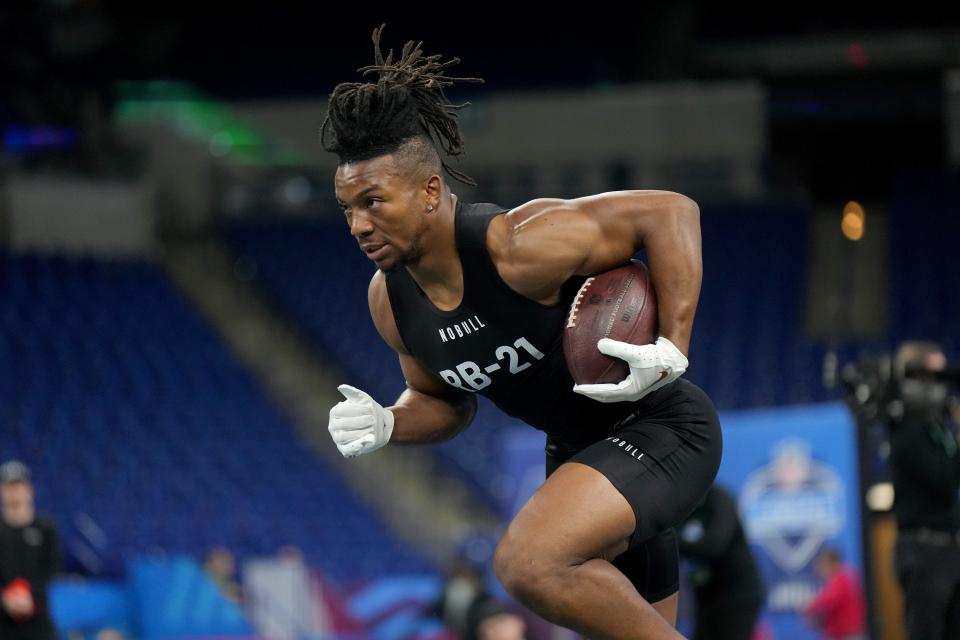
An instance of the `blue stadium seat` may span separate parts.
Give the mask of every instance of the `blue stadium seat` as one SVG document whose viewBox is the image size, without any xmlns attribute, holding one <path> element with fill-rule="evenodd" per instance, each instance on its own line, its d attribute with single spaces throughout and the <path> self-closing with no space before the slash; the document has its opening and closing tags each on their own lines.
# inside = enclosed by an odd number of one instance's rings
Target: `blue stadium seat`
<svg viewBox="0 0 960 640">
<path fill-rule="evenodd" d="M 911 173 L 901 176 L 896 185 L 890 212 L 891 222 L 890 245 L 891 311 L 890 333 L 895 341 L 910 339 L 931 339 L 941 342 L 949 358 L 955 363 L 960 357 L 960 256 L 957 243 L 960 236 L 960 175 L 949 175 Z"/>
<path fill-rule="evenodd" d="M 0 261 L 0 357 L 0 458 L 19 457 L 33 468 L 41 511 L 50 512 L 65 530 L 68 549 L 76 513 L 86 513 L 103 529 L 110 546 L 104 566 L 121 568 L 127 556 L 157 549 L 201 557 L 211 545 L 225 544 L 241 557 L 274 553 L 281 544 L 300 546 L 308 561 L 336 579 L 425 570 L 424 561 L 388 535 L 381 520 L 338 477 L 313 456 L 288 423 L 154 263 L 130 260 L 102 260 L 2 253 Z"/>
</svg>

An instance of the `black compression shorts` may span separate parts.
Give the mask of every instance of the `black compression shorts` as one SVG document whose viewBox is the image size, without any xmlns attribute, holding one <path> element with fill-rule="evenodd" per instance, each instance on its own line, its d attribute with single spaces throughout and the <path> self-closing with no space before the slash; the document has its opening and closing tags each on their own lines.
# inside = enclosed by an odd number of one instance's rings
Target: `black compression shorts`
<svg viewBox="0 0 960 640">
<path fill-rule="evenodd" d="M 712 402 L 700 388 L 681 377 L 675 382 L 651 394 L 637 403 L 637 411 L 611 435 L 578 451 L 566 451 L 547 443 L 547 476 L 565 462 L 577 462 L 594 468 L 608 478 L 632 506 L 637 524 L 627 551 L 612 563 L 627 575 L 641 594 L 652 603 L 677 592 L 679 575 L 677 544 L 673 527 L 683 521 L 697 506 L 713 482 L 720 463 L 722 448 L 722 438 L 718 416 Z"/>
</svg>

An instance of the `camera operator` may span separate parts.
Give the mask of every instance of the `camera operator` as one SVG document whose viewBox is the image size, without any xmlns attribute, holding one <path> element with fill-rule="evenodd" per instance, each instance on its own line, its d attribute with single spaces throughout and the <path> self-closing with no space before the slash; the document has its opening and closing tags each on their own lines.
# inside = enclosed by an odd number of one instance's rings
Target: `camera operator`
<svg viewBox="0 0 960 640">
<path fill-rule="evenodd" d="M 960 639 L 960 456 L 956 427 L 950 414 L 950 385 L 945 374 L 947 361 L 942 351 L 936 343 L 911 341 L 902 344 L 894 360 L 894 398 L 889 405 L 887 422 L 889 426 L 891 451 L 890 462 L 895 495 L 894 511 L 897 519 L 898 535 L 895 553 L 896 571 L 904 592 L 905 616 L 909 637 L 916 640 Z"/>
</svg>

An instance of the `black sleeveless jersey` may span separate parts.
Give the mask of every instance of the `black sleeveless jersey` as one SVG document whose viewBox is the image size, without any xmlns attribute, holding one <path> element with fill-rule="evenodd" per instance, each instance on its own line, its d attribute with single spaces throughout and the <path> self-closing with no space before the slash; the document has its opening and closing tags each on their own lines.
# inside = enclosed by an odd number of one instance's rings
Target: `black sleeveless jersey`
<svg viewBox="0 0 960 640">
<path fill-rule="evenodd" d="M 449 384 L 461 390 L 479 393 L 489 398 L 504 412 L 546 432 L 556 445 L 577 448 L 606 437 L 636 406 L 632 403 L 601 403 L 572 392 L 574 383 L 566 364 L 561 339 L 568 310 L 584 278 L 573 278 L 564 285 L 557 305 L 544 305 L 515 292 L 500 277 L 486 248 L 486 232 L 492 218 L 506 210 L 493 204 L 457 204 L 455 215 L 455 237 L 463 272 L 463 299 L 457 308 L 446 312 L 433 305 L 405 268 L 386 274 L 387 290 L 400 336 L 410 353 Z"/>
</svg>

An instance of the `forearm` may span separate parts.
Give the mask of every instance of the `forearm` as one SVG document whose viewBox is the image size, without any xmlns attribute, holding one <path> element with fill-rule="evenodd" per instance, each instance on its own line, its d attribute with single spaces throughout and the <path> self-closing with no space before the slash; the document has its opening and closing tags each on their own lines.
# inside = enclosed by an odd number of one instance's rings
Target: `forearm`
<svg viewBox="0 0 960 640">
<path fill-rule="evenodd" d="M 659 334 L 669 340 L 684 354 L 688 354 L 691 333 L 702 280 L 701 236 L 699 222 L 699 209 L 692 200 L 683 197 L 671 209 L 660 214 L 658 223 L 653 230 L 644 232 L 637 242 L 645 248 L 652 278 L 658 301 Z"/>
<path fill-rule="evenodd" d="M 408 388 L 401 395 L 395 404 L 388 408 L 393 412 L 395 421 L 390 444 L 410 444 L 442 442 L 453 437 L 468 427 L 476 413 L 476 398 L 472 394 L 447 398 L 440 398 Z"/>
</svg>

